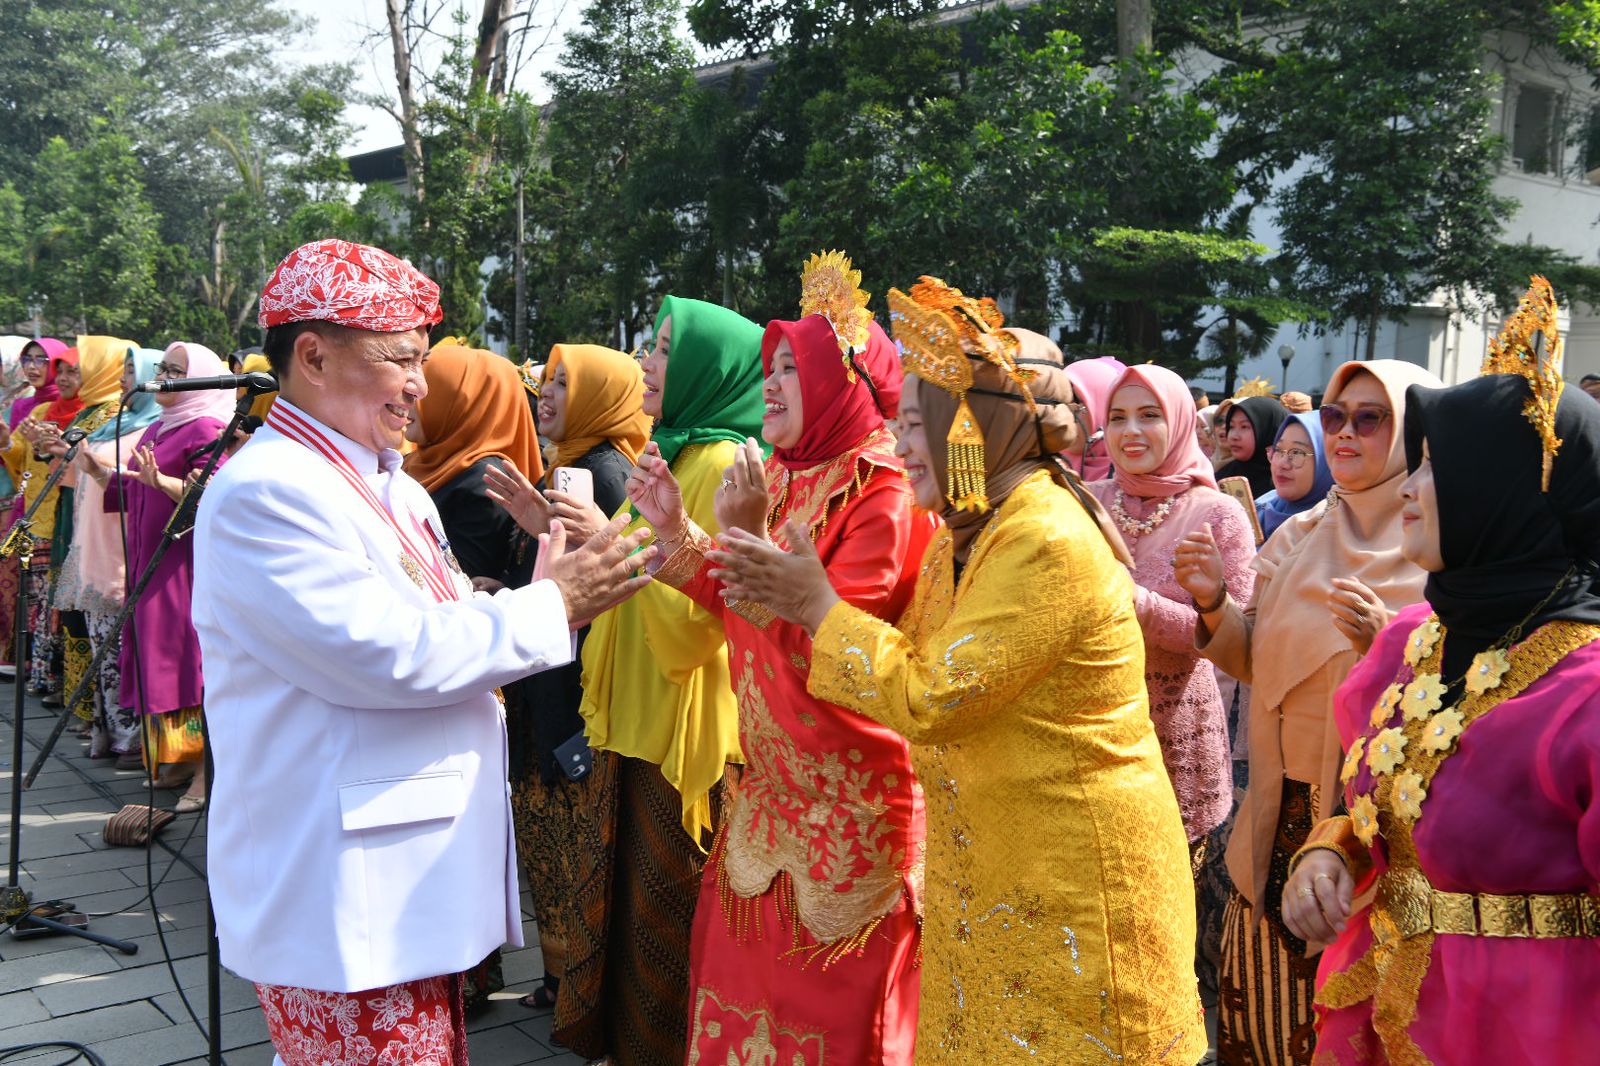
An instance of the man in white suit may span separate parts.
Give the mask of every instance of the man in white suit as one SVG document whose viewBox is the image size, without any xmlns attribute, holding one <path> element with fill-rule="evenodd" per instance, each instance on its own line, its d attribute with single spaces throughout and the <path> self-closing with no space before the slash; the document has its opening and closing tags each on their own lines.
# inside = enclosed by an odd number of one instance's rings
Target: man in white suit
<svg viewBox="0 0 1600 1066">
<path fill-rule="evenodd" d="M 216 772 L 210 815 L 209 876 L 224 964 L 256 984 L 279 1060 L 288 1066 L 317 1063 L 466 1065 L 460 974 L 501 945 L 522 943 L 510 809 L 504 717 L 496 687 L 571 660 L 570 632 L 643 586 L 641 537 L 619 538 L 620 520 L 572 552 L 557 529 L 543 547 L 543 578 L 523 588 L 476 595 L 457 566 L 426 490 L 399 469 L 402 434 L 423 396 L 428 329 L 440 320 L 437 285 L 381 249 L 324 240 L 298 249 L 279 265 L 261 298 L 260 320 L 281 393 L 266 423 L 213 480 L 198 511 L 193 615 L 203 650 L 209 731 Z"/>
</svg>

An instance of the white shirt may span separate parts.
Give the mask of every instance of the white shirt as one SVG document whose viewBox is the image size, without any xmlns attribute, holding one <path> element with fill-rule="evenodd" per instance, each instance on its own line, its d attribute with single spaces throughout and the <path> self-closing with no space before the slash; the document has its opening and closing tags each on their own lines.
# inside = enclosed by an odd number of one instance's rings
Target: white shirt
<svg viewBox="0 0 1600 1066">
<path fill-rule="evenodd" d="M 395 531 L 326 459 L 268 424 L 221 469 L 202 497 L 196 525 L 193 617 L 203 652 L 208 723 L 216 770 L 209 819 L 209 880 L 224 965 L 251 981 L 348 993 L 468 969 L 504 943 L 522 944 L 510 810 L 504 713 L 493 689 L 572 659 L 565 603 L 551 581 L 483 596 L 456 570 L 447 573 L 461 600 L 439 602 L 407 575 Z M 400 469 L 398 452 L 375 453 L 313 420 L 281 398 L 276 403 L 325 436 L 366 481 L 404 530 L 444 528 L 426 491 Z"/>
</svg>

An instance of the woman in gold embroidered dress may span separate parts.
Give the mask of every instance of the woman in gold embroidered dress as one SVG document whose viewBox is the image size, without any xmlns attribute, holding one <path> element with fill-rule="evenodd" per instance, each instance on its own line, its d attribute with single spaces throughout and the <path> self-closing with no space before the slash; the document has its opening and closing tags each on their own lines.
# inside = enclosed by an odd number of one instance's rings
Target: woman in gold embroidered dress
<svg viewBox="0 0 1600 1066">
<path fill-rule="evenodd" d="M 1317 819 L 1331 811 L 1342 753 L 1332 717 L 1332 695 L 1393 612 L 1420 599 L 1424 574 L 1399 553 L 1399 487 L 1406 473 L 1399 428 L 1407 386 L 1441 384 L 1432 374 L 1407 362 L 1376 360 L 1343 364 L 1332 376 L 1321 413 L 1327 459 L 1335 482 L 1329 501 L 1283 522 L 1252 564 L 1258 575 L 1249 606 L 1235 604 L 1221 583 L 1223 565 L 1214 537 L 1204 531 L 1189 534 L 1178 546 L 1174 568 L 1179 583 L 1199 606 L 1196 648 L 1231 676 L 1252 687 L 1248 725 L 1249 781 L 1225 855 L 1234 890 L 1223 913 L 1218 1042 L 1219 1060 L 1274 1066 L 1309 1063 L 1315 1042 L 1312 1009 L 1316 965 L 1305 944 L 1283 927 L 1277 911 L 1289 860 Z"/>
<path fill-rule="evenodd" d="M 814 633 L 809 692 L 889 725 L 911 741 L 914 765 L 930 800 L 918 1062 L 1195 1063 L 1207 1046 L 1192 960 L 1195 926 L 1186 837 L 1150 718 L 1143 681 L 1143 649 L 1125 551 L 1103 510 L 1055 457 L 1073 436 L 1072 391 L 1059 362 L 1014 362 L 1018 338 L 1003 331 L 994 306 L 925 278 L 910 294 L 889 293 L 906 375 L 899 449 L 920 506 L 941 511 L 947 523 L 925 555 L 912 602 L 897 628 L 840 600 L 801 530 L 789 535 L 793 555 L 733 533 L 713 559 L 727 568 L 728 595 L 759 602 Z"/>
<path fill-rule="evenodd" d="M 1527 362 L 1450 389 L 1411 389 L 1406 414 L 1405 554 L 1428 572 L 1427 601 L 1400 613 L 1338 692 L 1338 726 L 1350 750 L 1340 777 L 1350 813 L 1320 823 L 1286 887 L 1283 916 L 1290 928 L 1311 941 L 1330 941 L 1318 972 L 1318 1063 L 1355 1066 L 1372 1063 L 1520 1066 L 1593 1062 L 1600 1041 L 1600 733 L 1600 424 L 1600 408 L 1576 389 L 1561 390 L 1556 369 L 1531 391 L 1523 372 L 1540 361 L 1524 346 Z M 1544 441 L 1523 413 L 1534 398 L 1549 403 Z M 1374 903 L 1352 916 L 1352 899 L 1376 884 Z M 1546 289 L 1529 303 L 1548 308 L 1553 328 L 1555 303 Z M 1553 457 L 1547 492 L 1540 470 Z M 1556 351 L 1554 328 L 1544 343 Z"/>
</svg>

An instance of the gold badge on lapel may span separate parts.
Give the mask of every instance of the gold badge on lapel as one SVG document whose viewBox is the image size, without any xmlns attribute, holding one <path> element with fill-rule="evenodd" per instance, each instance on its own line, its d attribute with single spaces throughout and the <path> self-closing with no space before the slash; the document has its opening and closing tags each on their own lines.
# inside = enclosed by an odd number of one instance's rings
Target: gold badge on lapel
<svg viewBox="0 0 1600 1066">
<path fill-rule="evenodd" d="M 409 552 L 402 551 L 399 556 L 400 565 L 409 578 L 421 589 L 426 589 L 424 578 L 420 564 Z"/>
</svg>

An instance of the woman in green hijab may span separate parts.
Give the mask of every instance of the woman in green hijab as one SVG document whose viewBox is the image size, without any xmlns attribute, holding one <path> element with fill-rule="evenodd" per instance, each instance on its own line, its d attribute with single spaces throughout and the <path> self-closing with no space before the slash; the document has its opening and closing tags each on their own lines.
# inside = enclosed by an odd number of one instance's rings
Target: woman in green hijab
<svg viewBox="0 0 1600 1066">
<path fill-rule="evenodd" d="M 567 958 L 553 1028 L 556 1039 L 592 1059 L 607 1055 L 616 1066 L 679 1066 L 685 1060 L 690 933 L 705 851 L 712 841 L 727 764 L 740 762 L 737 714 L 720 620 L 671 588 L 653 585 L 594 621 L 582 651 L 582 711 L 590 746 L 618 753 L 616 759 L 594 760 L 595 773 L 614 773 L 615 781 L 595 791 L 603 797 L 588 829 L 608 842 L 609 868 L 574 871 L 579 919 L 567 933 Z M 668 461 L 681 488 L 684 507 L 697 524 L 715 534 L 714 496 L 740 442 L 759 435 L 763 413 L 760 326 L 721 306 L 668 296 L 658 311 L 653 349 L 643 358 L 644 411 L 656 421 L 647 449 Z"/>
</svg>

